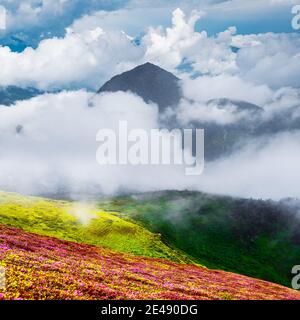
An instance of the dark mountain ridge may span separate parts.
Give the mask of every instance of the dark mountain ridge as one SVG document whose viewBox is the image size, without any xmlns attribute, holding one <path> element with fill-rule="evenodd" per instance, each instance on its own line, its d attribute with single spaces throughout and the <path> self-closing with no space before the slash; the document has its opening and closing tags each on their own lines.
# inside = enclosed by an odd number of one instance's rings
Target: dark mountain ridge
<svg viewBox="0 0 300 320">
<path fill-rule="evenodd" d="M 114 77 L 102 86 L 98 92 L 98 93 L 105 92 L 129 91 L 138 95 L 143 98 L 146 103 L 153 102 L 159 106 L 160 111 L 162 111 L 167 107 L 172 106 L 176 106 L 179 102 L 182 96 L 178 78 L 171 73 L 166 71 L 155 65 L 150 63 L 146 63 L 137 67 L 132 70 L 123 73 Z"/>
<path fill-rule="evenodd" d="M 205 130 L 205 156 L 206 160 L 214 160 L 227 155 L 233 152 L 243 143 L 249 139 L 251 139 L 290 130 L 296 130 L 300 129 L 300 116 L 295 117 L 292 111 L 286 110 L 268 119 L 264 119 L 264 108 L 249 102 L 234 100 L 225 97 L 223 98 L 212 99 L 205 102 L 208 107 L 229 110 L 235 114 L 244 113 L 244 116 L 232 123 L 218 123 L 201 119 L 193 119 L 187 126 L 190 128 L 200 128 Z M 170 116 L 160 118 L 160 126 L 168 129 L 181 128 L 182 124 L 177 117 L 176 109 L 183 96 L 180 84 L 180 79 L 170 73 L 155 65 L 150 63 L 146 63 L 114 77 L 103 85 L 97 93 L 105 92 L 130 91 L 140 96 L 146 102 L 155 102 L 159 107 L 160 114 L 164 114 L 168 107 L 176 111 Z"/>
<path fill-rule="evenodd" d="M 16 102 L 22 100 L 27 100 L 43 93 L 37 89 L 33 88 L 23 88 L 15 86 L 8 86 L 6 87 L 0 87 L 0 105 L 8 106 L 12 105 Z"/>
</svg>

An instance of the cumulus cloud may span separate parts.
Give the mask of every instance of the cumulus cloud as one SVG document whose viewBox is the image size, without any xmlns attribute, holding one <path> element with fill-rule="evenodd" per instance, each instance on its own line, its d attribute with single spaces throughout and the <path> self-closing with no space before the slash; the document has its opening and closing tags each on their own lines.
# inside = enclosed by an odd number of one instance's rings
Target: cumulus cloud
<svg viewBox="0 0 300 320">
<path fill-rule="evenodd" d="M 165 30 L 158 28 L 151 28 L 143 38 L 142 43 L 146 48 L 145 59 L 169 69 L 174 70 L 183 62 L 188 63 L 192 66 L 193 70 L 202 74 L 219 74 L 226 71 L 235 69 L 235 55 L 230 48 L 231 37 L 226 34 L 235 34 L 235 29 L 231 28 L 226 32 L 219 34 L 217 38 L 210 38 L 205 31 L 201 32 L 195 32 L 195 23 L 205 14 L 200 11 L 193 11 L 190 17 L 186 17 L 182 10 L 177 9 L 173 12 L 172 27 Z"/>
<path fill-rule="evenodd" d="M 4 86 L 8 85 L 33 86 L 42 89 L 87 87 L 98 88 L 106 80 L 116 73 L 122 72 L 135 65 L 135 62 L 139 60 L 141 55 L 141 50 L 130 42 L 127 36 L 121 32 L 112 32 L 106 33 L 100 27 L 96 29 L 80 33 L 74 33 L 70 28 L 64 38 L 56 38 L 43 40 L 36 49 L 28 48 L 23 53 L 17 53 L 13 52 L 7 47 L 0 47 L 0 67 L 2 71 L 0 78 L 0 85 Z"/>
<path fill-rule="evenodd" d="M 234 54 L 230 49 L 231 34 L 235 31 L 232 29 L 220 34 L 217 39 L 209 38 L 205 32 L 200 33 L 195 31 L 195 24 L 202 14 L 201 12 L 193 12 L 190 17 L 186 17 L 182 10 L 178 9 L 173 12 L 172 27 L 165 30 L 151 28 L 143 38 L 140 46 L 135 45 L 125 33 L 120 31 L 105 31 L 99 27 L 89 30 L 82 28 L 68 28 L 65 36 L 61 38 L 55 38 L 43 40 L 36 49 L 28 48 L 22 53 L 11 52 L 8 47 L 0 47 L 0 66 L 3 71 L 0 77 L 0 85 L 29 85 L 44 89 L 90 87 L 97 88 L 106 80 L 116 73 L 124 71 L 138 64 L 148 61 L 158 64 L 162 67 L 175 72 L 177 67 L 184 61 L 191 64 L 194 70 L 203 73 L 218 74 L 235 68 Z"/>
<path fill-rule="evenodd" d="M 81 17 L 82 15 L 91 13 L 97 10 L 112 10 L 120 8 L 122 5 L 126 4 L 126 1 L 120 0 L 101 0 L 97 1 L 93 0 L 87 0 L 82 6 L 82 1 L 76 0 L 1 0 L 0 4 L 6 8 L 7 12 L 7 28 L 3 36 L 17 35 L 19 37 L 23 38 L 32 45 L 37 45 L 41 38 L 49 38 L 55 36 L 62 36 L 64 33 L 64 29 L 71 24 L 77 18 Z"/>
<path fill-rule="evenodd" d="M 64 35 L 64 30 L 74 22 L 82 19 L 84 26 L 88 23 L 96 24 L 109 29 L 123 30 L 133 36 L 138 35 L 149 26 L 168 25 L 170 13 L 178 6 L 189 13 L 194 9 L 207 11 L 208 15 L 205 25 L 210 33 L 218 32 L 230 26 L 232 21 L 245 33 L 245 18 L 249 22 L 246 27 L 251 26 L 265 31 L 265 22 L 269 21 L 270 28 L 276 28 L 282 31 L 289 27 L 292 32 L 289 18 L 291 5 L 297 4 L 297 0 L 237 0 L 233 1 L 221 0 L 174 0 L 170 1 L 164 0 L 149 1 L 131 0 L 85 0 L 84 4 L 79 0 L 0 0 L 0 4 L 4 5 L 7 9 L 8 27 L 5 33 L 0 32 L 0 43 L 8 44 L 12 41 L 11 37 L 21 39 L 28 45 L 36 47 L 41 39 Z M 284 14 L 284 20 L 281 19 Z"/>
<path fill-rule="evenodd" d="M 275 89 L 285 86 L 299 87 L 300 85 L 299 77 L 300 67 L 300 37 L 296 34 L 281 34 L 277 35 L 273 34 L 260 35 L 252 36 L 252 44 L 248 47 L 244 47 L 239 51 L 236 59 L 240 74 L 246 79 L 259 84 L 266 84 Z M 252 45 L 254 40 L 257 45 Z M 244 38 L 249 40 L 249 36 Z M 239 39 L 243 39 L 240 35 Z"/>
<path fill-rule="evenodd" d="M 218 75 L 227 76 L 237 76 L 241 78 L 243 82 L 248 82 L 263 86 L 274 89 L 278 89 L 282 87 L 299 87 L 300 45 L 300 37 L 296 34 L 279 34 L 271 33 L 252 35 L 236 35 L 237 31 L 235 27 L 231 27 L 215 36 L 208 36 L 205 31 L 199 32 L 195 31 L 195 24 L 200 19 L 200 27 L 203 13 L 196 11 L 192 12 L 190 16 L 186 16 L 179 8 L 173 12 L 172 27 L 166 29 L 156 28 L 151 28 L 144 37 L 142 42 L 145 47 L 145 58 L 166 68 L 175 72 L 182 64 L 189 65 L 189 73 L 195 76 L 214 76 Z M 238 52 L 233 52 L 232 47 L 239 48 Z"/>
<path fill-rule="evenodd" d="M 209 81 L 208 77 L 212 77 L 215 84 L 218 75 L 220 81 L 228 81 L 230 85 L 222 84 L 227 88 L 231 86 L 234 95 L 240 94 L 234 89 L 238 76 L 241 80 L 243 93 L 247 88 L 247 83 L 253 83 L 256 87 L 255 97 L 258 89 L 260 95 L 267 95 L 267 86 L 273 89 L 290 86 L 299 88 L 299 54 L 300 44 L 298 35 L 290 34 L 236 35 L 236 28 L 231 27 L 215 36 L 210 36 L 204 31 L 198 33 L 195 29 L 196 22 L 204 15 L 202 11 L 194 11 L 186 16 L 182 10 L 177 9 L 173 12 L 171 28 L 150 28 L 140 40 L 140 45 L 136 45 L 128 35 L 121 31 L 111 30 L 107 31 L 97 25 L 96 19 L 92 24 L 84 22 L 72 24 L 63 37 L 47 39 L 40 42 L 36 49 L 28 48 L 22 53 L 11 52 L 8 47 L 0 47 L 0 65 L 2 72 L 0 76 L 0 85 L 10 85 L 35 86 L 42 89 L 81 88 L 89 88 L 96 89 L 113 75 L 127 70 L 148 61 L 156 64 L 184 78 L 191 77 L 206 77 L 204 81 Z M 232 51 L 232 45 L 241 48 L 238 52 Z"/>
</svg>

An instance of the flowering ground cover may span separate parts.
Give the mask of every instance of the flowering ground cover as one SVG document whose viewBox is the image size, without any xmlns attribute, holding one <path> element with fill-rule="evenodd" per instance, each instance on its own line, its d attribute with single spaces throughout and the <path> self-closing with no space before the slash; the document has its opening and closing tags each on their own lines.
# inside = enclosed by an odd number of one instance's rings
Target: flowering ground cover
<svg viewBox="0 0 300 320">
<path fill-rule="evenodd" d="M 0 299 L 300 299 L 300 292 L 295 291 L 278 285 L 223 271 L 212 270 L 194 265 L 178 264 L 164 259 L 138 257 L 90 245 L 71 242 L 48 237 L 26 232 L 21 229 L 0 225 L 0 262 L 6 269 L 6 290 L 0 293 Z"/>
</svg>

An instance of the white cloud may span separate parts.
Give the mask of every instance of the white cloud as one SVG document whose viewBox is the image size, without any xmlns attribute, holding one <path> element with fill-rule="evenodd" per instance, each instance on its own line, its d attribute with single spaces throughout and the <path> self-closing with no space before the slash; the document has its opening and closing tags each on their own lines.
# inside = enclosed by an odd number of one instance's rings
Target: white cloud
<svg viewBox="0 0 300 320">
<path fill-rule="evenodd" d="M 173 12 L 172 27 L 165 30 L 158 28 L 151 28 L 144 37 L 142 43 L 146 48 L 145 59 L 162 66 L 168 69 L 175 70 L 184 60 L 192 65 L 194 71 L 204 74 L 219 74 L 231 70 L 235 70 L 235 55 L 230 48 L 231 38 L 228 34 L 233 35 L 236 29 L 232 28 L 226 32 L 219 35 L 217 39 L 213 38 L 209 38 L 206 32 L 195 32 L 195 23 L 203 16 L 203 12 L 193 11 L 190 17 L 186 17 L 182 10 L 178 9 Z"/>
<path fill-rule="evenodd" d="M 231 195 L 249 198 L 248 197 L 279 200 L 283 198 L 291 197 L 300 198 L 299 185 L 300 173 L 299 169 L 300 153 L 300 131 L 292 133 L 285 133 L 259 140 L 246 145 L 244 149 L 227 158 L 219 160 L 206 166 L 206 170 L 198 186 L 199 189 L 207 192 Z"/>
<path fill-rule="evenodd" d="M 1 70 L 0 81 L 0 85 L 9 85 L 11 84 L 24 86 L 28 85 L 43 89 L 85 87 L 99 88 L 103 81 L 110 79 L 111 76 L 135 65 L 141 55 L 141 50 L 132 44 L 130 40 L 122 32 L 105 32 L 99 28 L 79 33 L 74 33 L 70 28 L 64 38 L 56 38 L 44 40 L 40 43 L 37 49 L 27 48 L 24 52 L 20 53 L 11 52 L 9 48 L 5 47 L 0 47 L 0 66 Z"/>
<path fill-rule="evenodd" d="M 224 125 L 235 123 L 243 119 L 247 119 L 252 115 L 246 110 L 238 110 L 237 106 L 230 102 L 224 106 L 220 107 L 217 102 L 213 101 L 209 103 L 201 102 L 191 102 L 187 100 L 183 99 L 180 104 L 178 109 L 176 112 L 177 119 L 183 124 L 186 125 L 194 121 L 205 123 L 214 123 Z"/>
<path fill-rule="evenodd" d="M 259 84 L 266 84 L 276 89 L 286 86 L 300 87 L 299 75 L 300 69 L 300 58 L 299 54 L 300 50 L 300 37 L 296 34 L 277 34 L 279 35 L 268 33 L 270 34 L 258 35 L 256 36 L 252 35 L 252 41 L 256 41 L 257 45 L 242 48 L 238 53 L 237 58 L 237 63 L 240 74 L 243 78 Z M 238 39 L 242 39 L 241 35 Z M 249 36 L 245 38 L 249 40 Z"/>
<path fill-rule="evenodd" d="M 277 90 L 272 89 L 265 85 L 260 85 L 243 80 L 240 76 L 223 75 L 200 77 L 196 79 L 186 79 L 181 82 L 184 96 L 178 108 L 172 112 L 176 114 L 177 118 L 181 123 L 188 124 L 193 121 L 216 123 L 222 125 L 235 123 L 244 120 L 264 123 L 263 122 L 268 121 L 276 116 L 281 116 L 286 123 L 291 122 L 300 116 L 300 88 L 283 87 Z M 253 110 L 245 110 L 236 107 L 236 102 L 244 102 L 251 103 L 263 109 L 263 113 L 257 113 Z M 217 101 L 224 98 L 228 100 L 226 104 L 219 105 Z"/>
<path fill-rule="evenodd" d="M 96 89 L 107 80 L 114 75 L 122 72 L 148 61 L 152 62 L 184 78 L 192 75 L 219 76 L 229 80 L 232 92 L 236 82 L 234 77 L 239 77 L 242 83 L 252 83 L 262 90 L 265 85 L 275 89 L 287 86 L 299 87 L 300 60 L 299 56 L 300 42 L 298 35 L 288 34 L 236 35 L 236 29 L 232 27 L 220 33 L 215 37 L 209 37 L 205 31 L 195 32 L 195 23 L 204 14 L 196 10 L 186 17 L 182 10 L 178 9 L 173 12 L 172 26 L 168 28 L 150 28 L 144 36 L 140 46 L 133 45 L 131 38 L 122 31 L 107 31 L 99 27 L 97 19 L 90 23 L 88 16 L 70 28 L 64 37 L 43 40 L 36 49 L 28 48 L 22 53 L 11 52 L 7 47 L 0 47 L 0 66 L 2 71 L 0 77 L 0 85 L 10 85 L 35 86 L 42 89 L 63 88 L 79 88 L 86 87 Z M 237 54 L 232 51 L 231 45 L 235 45 L 241 48 Z M 240 96 L 244 95 L 247 85 L 244 85 Z M 182 65 L 187 65 L 189 70 L 181 69 Z M 225 88 L 230 87 L 226 83 L 222 83 Z M 239 95 L 238 91 L 233 95 Z M 220 92 L 225 91 L 221 88 Z M 257 98 L 253 96 L 252 100 Z"/>
<path fill-rule="evenodd" d="M 238 76 L 224 75 L 225 74 L 213 77 L 208 76 L 204 77 L 200 77 L 194 80 L 190 80 L 188 79 L 183 82 L 183 90 L 185 97 L 191 100 L 201 101 L 204 102 L 212 99 L 227 98 L 233 100 L 246 101 L 263 107 L 272 97 L 272 91 L 265 85 L 255 85 L 250 82 L 245 81 Z"/>
<path fill-rule="evenodd" d="M 72 27 L 76 32 L 80 32 L 84 30 L 92 29 L 100 26 L 102 28 L 106 30 L 122 30 L 131 36 L 135 37 L 146 31 L 151 26 L 158 26 L 163 25 L 170 20 L 170 9 L 158 8 L 153 7 L 147 8 L 146 13 L 144 8 L 137 7 L 130 9 L 126 8 L 114 11 L 103 11 L 105 10 L 98 11 L 92 14 L 86 15 L 78 19 L 73 22 Z"/>
<path fill-rule="evenodd" d="M 267 103 L 264 107 L 265 111 L 263 118 L 267 120 L 271 118 L 275 115 L 279 115 L 281 114 L 283 118 L 287 121 L 291 121 L 300 116 L 300 90 L 291 88 L 282 88 L 276 91 L 275 90 L 272 100 Z M 286 113 L 291 111 L 290 119 L 286 117 Z"/>
<path fill-rule="evenodd" d="M 223 33 L 216 39 L 209 38 L 205 32 L 199 33 L 194 31 L 194 25 L 202 13 L 194 12 L 189 18 L 185 18 L 184 13 L 178 9 L 173 13 L 172 27 L 163 32 L 159 29 L 150 29 L 143 39 L 141 47 L 134 45 L 125 33 L 118 31 L 105 31 L 99 27 L 89 30 L 81 29 L 76 31 L 69 27 L 65 37 L 43 40 L 36 49 L 28 48 L 22 53 L 11 52 L 7 47 L 0 47 L 0 65 L 2 72 L 0 76 L 0 85 L 29 85 L 44 89 L 89 87 L 97 88 L 106 80 L 117 73 L 122 72 L 146 61 L 150 61 L 175 72 L 177 67 L 186 59 L 193 64 L 194 70 L 199 72 L 217 74 L 235 67 L 234 55 L 229 47 L 233 30 Z"/>
<path fill-rule="evenodd" d="M 298 185 L 299 178 L 298 169 L 300 157 L 299 150 L 300 133 L 286 133 L 271 137 L 261 138 L 250 143 L 246 141 L 245 147 L 229 157 L 210 163 L 206 163 L 203 176 L 187 177 L 183 166 L 109 166 L 100 166 L 96 161 L 96 153 L 98 145 L 96 141 L 96 132 L 103 127 L 117 130 L 120 120 L 127 120 L 130 128 L 150 129 L 159 127 L 158 107 L 153 104 L 146 104 L 141 98 L 129 93 L 106 93 L 94 98 L 94 107 L 88 107 L 91 94 L 85 91 L 63 92 L 57 94 L 48 94 L 25 101 L 19 102 L 11 108 L 0 108 L 0 170 L 1 189 L 34 194 L 70 193 L 74 197 L 84 198 L 84 195 L 103 194 L 114 194 L 121 191 L 149 191 L 165 189 L 194 189 L 213 193 L 228 194 L 236 196 L 277 199 L 290 196 L 300 197 Z M 215 113 L 213 108 L 207 116 L 216 121 L 233 121 L 227 115 Z M 287 92 L 276 92 L 278 103 L 285 97 L 296 97 L 296 92 L 287 90 Z M 197 110 L 195 116 L 200 116 Z"/>
<path fill-rule="evenodd" d="M 47 31 L 56 35 L 64 31 L 64 28 L 71 24 L 73 20 L 80 17 L 85 14 L 101 9 L 105 10 L 116 9 L 125 2 L 121 0 L 102 0 L 98 1 L 92 0 L 87 0 L 82 6 L 82 1 L 78 0 L 1 0 L 0 4 L 6 8 L 7 12 L 7 33 L 18 32 L 24 33 L 29 32 L 29 34 L 34 35 Z"/>
<path fill-rule="evenodd" d="M 158 106 L 147 104 L 140 98 L 129 93 L 106 93 L 94 98 L 94 107 L 88 107 L 88 102 L 92 95 L 84 91 L 64 92 L 57 94 L 47 94 L 27 101 L 19 102 L 11 108 L 0 108 L 0 132 L 1 136 L 0 147 L 0 182 L 1 189 L 34 194 L 50 194 L 64 192 L 74 195 L 109 194 L 124 190 L 144 191 L 187 186 L 189 180 L 185 180 L 185 174 L 184 167 L 174 166 L 150 166 L 114 165 L 101 166 L 96 161 L 96 152 L 99 144 L 96 140 L 96 135 L 99 129 L 112 129 L 117 132 L 120 120 L 128 120 L 128 130 L 139 128 L 147 129 L 158 128 Z"/>
</svg>

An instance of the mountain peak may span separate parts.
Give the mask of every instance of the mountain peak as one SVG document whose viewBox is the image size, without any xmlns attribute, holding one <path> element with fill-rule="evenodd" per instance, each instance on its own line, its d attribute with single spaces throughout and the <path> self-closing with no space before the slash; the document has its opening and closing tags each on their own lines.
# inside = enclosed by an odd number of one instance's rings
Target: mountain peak
<svg viewBox="0 0 300 320">
<path fill-rule="evenodd" d="M 104 92 L 129 91 L 138 95 L 143 98 L 146 103 L 153 102 L 157 104 L 161 110 L 171 106 L 177 105 L 181 97 L 181 92 L 179 84 L 179 79 L 171 73 L 149 62 L 140 65 L 129 71 L 123 73 L 114 77 L 103 85 L 98 92 L 99 93 Z"/>
<path fill-rule="evenodd" d="M 149 71 L 153 70 L 154 72 L 154 70 L 163 72 L 167 72 L 167 71 L 156 65 L 152 63 L 148 62 L 145 63 L 134 68 L 133 70 L 140 70 L 138 69 L 142 70 Z"/>
<path fill-rule="evenodd" d="M 149 67 L 153 68 L 157 68 L 162 69 L 160 67 L 152 63 L 148 62 L 147 62 L 143 64 L 136 67 L 136 68 Z"/>
</svg>

